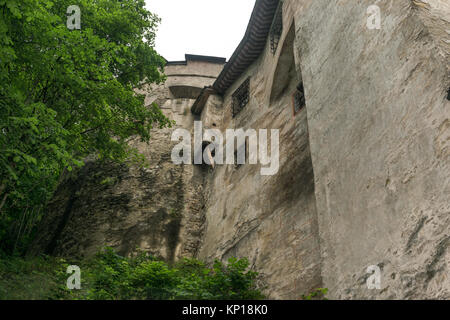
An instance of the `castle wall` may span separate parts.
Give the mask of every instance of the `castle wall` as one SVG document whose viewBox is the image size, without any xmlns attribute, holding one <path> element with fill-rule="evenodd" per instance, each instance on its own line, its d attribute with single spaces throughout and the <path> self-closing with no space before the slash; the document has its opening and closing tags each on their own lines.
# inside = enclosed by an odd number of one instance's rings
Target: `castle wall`
<svg viewBox="0 0 450 320">
<path fill-rule="evenodd" d="M 30 253 L 38 254 L 43 253 L 70 258 L 91 256 L 106 246 L 114 248 L 121 255 L 132 255 L 139 249 L 171 262 L 182 257 L 195 257 L 199 248 L 204 222 L 203 201 L 203 173 L 201 169 L 190 165 L 179 166 L 172 163 L 171 157 L 172 149 L 177 142 L 171 142 L 172 132 L 177 128 L 193 129 L 194 117 L 190 111 L 194 99 L 174 97 L 170 87 L 184 85 L 185 77 L 180 76 L 180 83 L 174 78 L 161 85 L 153 85 L 140 91 L 146 95 L 145 103 L 149 106 L 154 102 L 160 105 L 163 113 L 170 119 L 176 121 L 175 127 L 162 129 L 156 128 L 151 132 L 151 139 L 148 145 L 135 138 L 129 144 L 146 157 L 148 165 L 144 168 L 128 163 L 121 164 L 109 163 L 102 163 L 89 159 L 81 170 L 68 175 L 55 194 L 50 204 Z M 190 87 L 199 85 L 198 90 L 213 83 L 223 64 L 200 62 L 194 61 L 194 66 L 202 66 L 196 71 L 198 83 L 189 83 Z M 191 62 L 187 61 L 184 65 L 167 65 L 166 74 L 193 74 Z"/>
<path fill-rule="evenodd" d="M 296 16 L 296 40 L 305 85 L 312 158 L 315 176 L 315 190 L 318 215 L 324 286 L 330 288 L 331 298 L 372 298 L 379 299 L 450 298 L 449 264 L 450 222 L 450 163 L 449 126 L 450 104 L 446 97 L 449 75 L 445 67 L 450 53 L 443 43 L 449 43 L 449 35 L 439 32 L 446 16 L 448 30 L 450 10 L 441 11 L 426 23 L 434 23 L 438 31 L 421 23 L 424 14 L 429 14 L 439 1 L 427 1 L 430 5 L 425 6 L 406 0 L 377 2 L 382 14 L 381 30 L 370 30 L 366 28 L 367 9 L 374 1 L 343 1 L 316 0 L 303 1 Z M 381 269 L 381 290 L 368 290 L 366 268 L 377 264 Z"/>
<path fill-rule="evenodd" d="M 206 231 L 199 257 L 208 259 L 247 256 L 269 285 L 269 296 L 275 298 L 296 298 L 319 286 L 330 288 L 330 298 L 390 299 L 413 298 L 449 298 L 450 283 L 448 277 L 450 221 L 449 193 L 449 105 L 446 92 L 449 86 L 447 34 L 441 32 L 446 23 L 443 2 L 427 1 L 426 5 L 407 0 L 379 2 L 382 15 L 382 30 L 369 30 L 366 26 L 370 1 L 351 2 L 347 1 L 284 1 L 284 31 L 280 47 L 288 34 L 290 22 L 295 19 L 295 39 L 294 43 L 295 71 L 305 86 L 306 110 L 293 119 L 289 97 L 296 85 L 293 80 L 275 101 L 271 95 L 292 73 L 280 48 L 275 56 L 271 55 L 268 42 L 263 53 L 228 90 L 224 96 L 222 128 L 280 128 L 280 172 L 272 177 L 261 177 L 258 166 L 219 166 L 211 174 L 205 187 L 206 209 Z M 235 119 L 231 115 L 232 93 L 250 75 L 250 102 Z M 368 266 L 378 266 L 381 271 L 381 290 L 369 290 L 366 282 L 370 275 L 367 271 Z"/>
<path fill-rule="evenodd" d="M 210 262 L 231 257 L 249 257 L 252 267 L 260 272 L 270 298 L 295 300 L 321 286 L 329 289 L 329 298 L 354 299 L 450 298 L 449 268 L 450 216 L 450 138 L 449 102 L 446 97 L 450 84 L 448 19 L 450 8 L 443 0 L 389 0 L 376 2 L 381 10 L 382 25 L 379 31 L 366 28 L 367 10 L 373 1 L 313 0 L 284 0 L 283 31 L 277 51 L 272 55 L 269 39 L 263 53 L 234 83 L 223 96 L 210 95 L 200 116 L 191 114 L 194 93 L 213 83 L 224 64 L 193 60 L 168 64 L 166 84 L 145 89 L 147 106 L 156 101 L 167 116 L 177 122 L 175 128 L 154 131 L 149 145 L 135 141 L 131 143 L 149 159 L 150 166 L 144 170 L 131 165 L 100 165 L 91 161 L 82 171 L 64 181 L 52 202 L 33 250 L 65 256 L 89 256 L 103 246 L 112 246 L 125 255 L 133 253 L 137 247 L 171 261 L 184 256 L 200 258 Z M 213 167 L 173 164 L 170 155 L 175 142 L 170 142 L 173 129 L 181 127 L 193 131 L 194 120 L 201 120 L 205 129 L 280 129 L 280 162 L 278 174 L 263 177 L 260 165 L 217 165 Z M 250 102 L 236 117 L 232 117 L 232 94 L 250 76 Z M 293 115 L 292 95 L 301 80 L 305 86 L 306 108 Z M 369 265 L 381 268 L 381 290 L 368 290 L 366 282 L 370 275 L 366 272 Z"/>
</svg>

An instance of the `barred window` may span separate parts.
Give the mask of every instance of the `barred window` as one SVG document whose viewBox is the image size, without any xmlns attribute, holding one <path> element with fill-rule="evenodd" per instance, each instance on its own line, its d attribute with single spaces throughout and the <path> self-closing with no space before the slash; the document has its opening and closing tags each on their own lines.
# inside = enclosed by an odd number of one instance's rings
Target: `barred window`
<svg viewBox="0 0 450 320">
<path fill-rule="evenodd" d="M 299 112 L 306 106 L 306 102 L 305 97 L 303 83 L 299 84 L 296 90 L 293 95 L 293 112 L 294 116 Z"/>
<path fill-rule="evenodd" d="M 280 3 L 275 14 L 275 16 L 271 27 L 270 34 L 271 50 L 272 54 L 275 54 L 277 50 L 279 44 L 283 29 L 283 1 L 280 1 Z"/>
<path fill-rule="evenodd" d="M 233 101 L 232 106 L 232 112 L 234 118 L 248 103 L 249 101 L 249 90 L 250 78 L 247 78 L 243 83 L 235 92 L 232 96 Z"/>
</svg>

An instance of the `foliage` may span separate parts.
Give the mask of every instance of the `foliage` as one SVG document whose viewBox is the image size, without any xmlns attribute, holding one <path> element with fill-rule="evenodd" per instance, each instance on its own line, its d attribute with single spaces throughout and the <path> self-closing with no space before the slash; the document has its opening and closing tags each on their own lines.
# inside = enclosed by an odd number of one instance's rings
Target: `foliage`
<svg viewBox="0 0 450 320">
<path fill-rule="evenodd" d="M 0 249 L 9 253 L 25 249 L 27 241 L 32 237 L 33 227 L 43 213 L 43 209 L 63 173 L 83 165 L 83 160 L 87 155 L 94 154 L 100 159 L 122 161 L 126 159 L 141 159 L 136 151 L 130 148 L 127 143 L 130 137 L 137 136 L 149 142 L 151 129 L 156 125 L 160 127 L 171 126 L 170 122 L 156 105 L 145 107 L 143 96 L 136 93 L 135 89 L 151 83 L 160 83 L 165 80 L 162 72 L 165 61 L 154 49 L 155 34 L 159 19 L 153 14 L 146 10 L 144 0 L 80 0 L 76 3 L 81 9 L 81 30 L 69 30 L 66 25 L 68 7 L 74 3 L 70 0 L 0 0 Z"/>
<path fill-rule="evenodd" d="M 318 288 L 308 295 L 307 296 L 303 295 L 302 298 L 302 300 L 329 300 L 325 297 L 328 292 L 328 289 L 326 288 Z"/>
<path fill-rule="evenodd" d="M 55 271 L 61 267 L 61 260 L 44 256 L 40 257 L 30 258 L 25 259 L 20 257 L 9 256 L 0 259 L 0 300 L 28 300 L 49 299 L 53 296 L 53 292 L 58 286 L 58 278 Z"/>
<path fill-rule="evenodd" d="M 264 298 L 257 283 L 258 272 L 248 271 L 249 264 L 247 259 L 242 259 L 230 258 L 225 266 L 221 261 L 216 261 L 211 269 L 206 268 L 204 264 L 195 260 L 185 260 L 177 266 L 182 277 L 176 288 L 176 296 L 178 299 L 201 300 L 205 299 L 212 300 L 255 300 Z"/>
<path fill-rule="evenodd" d="M 202 262 L 191 259 L 186 259 L 171 266 L 146 254 L 142 253 L 132 258 L 125 258 L 118 255 L 111 249 L 107 248 L 92 259 L 82 262 L 69 262 L 63 259 L 44 257 L 27 260 L 16 258 L 5 260 L 0 260 L 0 287 L 6 287 L 4 291 L 0 290 L 0 299 L 43 299 L 114 300 L 154 300 L 213 299 L 217 300 L 228 299 L 244 300 L 264 298 L 256 283 L 257 272 L 248 271 L 248 261 L 244 259 L 238 260 L 233 258 L 226 264 L 216 261 L 213 267 L 209 268 Z M 81 269 L 82 290 L 67 290 L 66 281 L 69 276 L 66 272 L 68 265 L 79 265 Z M 44 278 L 47 285 L 43 288 L 38 285 Z"/>
</svg>

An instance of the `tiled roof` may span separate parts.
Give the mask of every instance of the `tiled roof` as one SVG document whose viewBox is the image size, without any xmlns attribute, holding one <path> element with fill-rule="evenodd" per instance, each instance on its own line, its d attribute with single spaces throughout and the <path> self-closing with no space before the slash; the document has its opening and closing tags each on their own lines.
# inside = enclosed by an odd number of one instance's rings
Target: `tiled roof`
<svg viewBox="0 0 450 320">
<path fill-rule="evenodd" d="M 275 13 L 279 4 L 280 0 L 256 0 L 255 6 L 252 13 L 249 24 L 243 39 L 222 71 L 212 86 L 206 88 L 202 91 L 191 109 L 194 114 L 201 114 L 203 107 L 209 96 L 213 91 L 218 94 L 223 95 L 226 91 L 261 54 L 265 47 Z"/>
<path fill-rule="evenodd" d="M 257 0 L 246 32 L 244 37 L 227 64 L 213 85 L 214 90 L 218 93 L 223 95 L 225 92 L 240 76 L 259 56 L 264 49 L 273 19 L 280 0 Z"/>
</svg>

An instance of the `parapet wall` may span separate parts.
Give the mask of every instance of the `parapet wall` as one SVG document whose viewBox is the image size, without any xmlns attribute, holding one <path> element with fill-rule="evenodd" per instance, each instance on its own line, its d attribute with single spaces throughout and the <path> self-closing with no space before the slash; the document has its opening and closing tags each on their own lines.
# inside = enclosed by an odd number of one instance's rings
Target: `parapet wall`
<svg viewBox="0 0 450 320">
<path fill-rule="evenodd" d="M 450 225 L 450 162 L 449 127 L 450 105 L 445 93 L 450 85 L 441 43 L 450 41 L 448 34 L 443 33 L 437 38 L 429 25 L 424 24 L 414 0 L 378 1 L 381 14 L 381 30 L 365 28 L 367 16 L 366 10 L 374 1 L 341 1 L 317 0 L 304 2 L 301 12 L 296 13 L 296 38 L 306 92 L 311 151 L 314 170 L 324 286 L 328 287 L 333 298 L 408 299 L 448 299 L 450 295 L 449 263 Z M 367 268 L 372 265 L 381 268 L 381 290 L 368 290 L 366 283 L 368 277 Z M 431 5 L 441 1 L 428 0 Z M 436 25 L 444 20 L 435 20 Z"/>
</svg>

